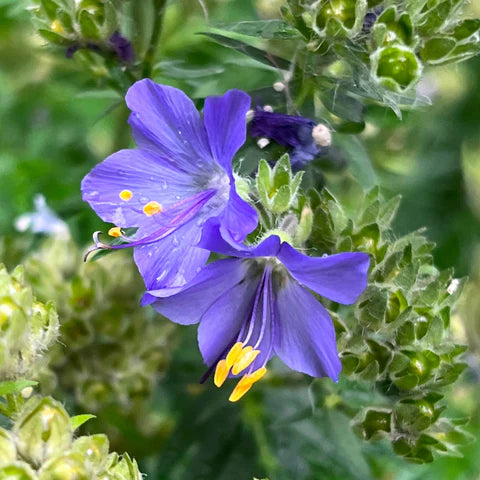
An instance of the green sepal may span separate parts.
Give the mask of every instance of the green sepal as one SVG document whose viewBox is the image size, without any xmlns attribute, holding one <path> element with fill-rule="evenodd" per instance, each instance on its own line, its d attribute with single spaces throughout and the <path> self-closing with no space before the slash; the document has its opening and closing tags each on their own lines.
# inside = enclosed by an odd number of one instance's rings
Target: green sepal
<svg viewBox="0 0 480 480">
<path fill-rule="evenodd" d="M 77 430 L 78 428 L 88 421 L 92 419 L 96 418 L 96 416 L 91 414 L 82 414 L 80 415 L 72 416 L 70 420 L 73 431 Z"/>
<path fill-rule="evenodd" d="M 95 17 L 86 10 L 81 10 L 78 16 L 78 21 L 80 29 L 81 34 L 84 39 L 93 40 L 101 40 L 101 33 L 99 28 L 95 21 Z"/>
<path fill-rule="evenodd" d="M 38 32 L 44 39 L 53 44 L 61 46 L 68 46 L 71 42 L 70 40 L 56 33 L 46 29 L 40 28 Z"/>
<path fill-rule="evenodd" d="M 58 3 L 52 0 L 41 0 L 41 5 L 47 17 L 52 21 L 54 21 L 57 17 L 57 10 L 59 7 Z"/>
<path fill-rule="evenodd" d="M 260 160 L 256 181 L 257 190 L 261 201 L 266 208 L 272 212 L 278 214 L 285 212 L 291 207 L 296 199 L 304 172 L 300 171 L 294 175 L 292 173 L 289 156 L 285 154 L 278 160 L 272 169 L 265 160 Z"/>
</svg>

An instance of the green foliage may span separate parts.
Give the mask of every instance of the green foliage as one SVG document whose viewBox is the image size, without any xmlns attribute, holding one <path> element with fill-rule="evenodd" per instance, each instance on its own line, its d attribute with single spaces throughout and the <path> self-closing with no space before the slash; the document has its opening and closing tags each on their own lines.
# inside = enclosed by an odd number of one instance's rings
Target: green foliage
<svg viewBox="0 0 480 480">
<path fill-rule="evenodd" d="M 45 365 L 44 352 L 53 345 L 57 338 L 59 325 L 56 310 L 51 303 L 38 302 L 32 292 L 31 286 L 25 281 L 23 268 L 19 267 L 10 275 L 4 266 L 0 266 L 0 380 L 17 380 L 23 377 L 35 378 L 41 374 Z M 28 387 L 28 384 L 1 383 L 2 390 L 6 391 L 18 388 Z"/>
<path fill-rule="evenodd" d="M 235 49 L 256 60 L 289 72 L 291 92 L 304 103 L 307 98 L 320 98 L 326 109 L 348 123 L 355 122 L 361 131 L 363 122 L 362 109 L 351 105 L 357 101 L 361 107 L 364 103 L 373 101 L 391 108 L 400 116 L 400 110 L 425 101 L 415 91 L 414 87 L 422 77 L 424 65 L 439 65 L 462 61 L 476 55 L 479 50 L 478 32 L 480 27 L 479 19 L 463 17 L 464 2 L 455 0 L 432 2 L 414 0 L 400 3 L 344 0 L 330 0 L 315 2 L 300 0 L 287 0 L 282 8 L 283 21 L 278 19 L 243 22 L 232 24 L 217 24 L 209 36 L 223 45 Z M 290 63 L 283 52 L 296 52 L 294 61 Z"/>
<path fill-rule="evenodd" d="M 38 298 L 51 298 L 56 305 L 60 319 L 60 342 L 53 346 L 47 355 L 52 378 L 41 385 L 43 391 L 50 392 L 56 387 L 64 396 L 67 392 L 74 396 L 76 408 L 81 411 L 93 411 L 101 417 L 103 412 L 109 412 L 113 419 L 114 414 L 136 424 L 146 435 L 157 434 L 166 427 L 163 423 L 154 427 L 144 423 L 153 389 L 168 367 L 169 353 L 173 345 L 173 325 L 153 315 L 153 311 L 139 308 L 138 304 L 142 291 L 142 282 L 131 259 L 126 255 L 109 255 L 95 262 L 83 263 L 83 254 L 71 239 L 61 237 L 54 237 L 45 241 L 39 249 L 25 259 L 24 266 L 25 275 Z M 112 433 L 113 441 L 118 438 Z"/>
<path fill-rule="evenodd" d="M 292 205 L 296 198 L 303 175 L 303 170 L 292 176 L 292 173 L 289 156 L 285 153 L 275 164 L 272 169 L 265 160 L 260 161 L 256 182 L 256 186 L 259 197 L 265 208 L 276 214 L 282 213 L 288 210 Z"/>
<path fill-rule="evenodd" d="M 311 193 L 311 203 L 315 220 L 310 245 L 320 252 L 363 251 L 370 254 L 371 262 L 369 285 L 358 301 L 354 312 L 332 305 L 331 309 L 335 319 L 338 345 L 343 366 L 343 374 L 349 379 L 375 386 L 382 397 L 377 406 L 358 408 L 348 407 L 348 399 L 344 399 L 346 407 L 355 413 L 354 426 L 359 435 L 368 440 L 386 436 L 392 443 L 395 452 L 414 462 L 429 462 L 433 460 L 433 453 L 458 454 L 458 447 L 470 439 L 460 425 L 442 416 L 443 407 L 439 404 L 447 386 L 455 382 L 467 366 L 459 358 L 466 348 L 452 341 L 449 330 L 451 312 L 462 290 L 464 279 L 453 279 L 451 270 L 440 271 L 433 265 L 431 253 L 433 246 L 419 231 L 395 239 L 390 227 L 399 203 L 399 197 L 386 201 L 376 187 L 367 194 L 353 221 L 349 219 L 336 199 L 325 189 L 321 194 Z"/>
<path fill-rule="evenodd" d="M 94 478 L 104 480 L 140 480 L 142 477 L 136 462 L 125 453 L 122 458 L 115 453 L 109 453 L 109 442 L 107 436 L 100 434 L 73 438 L 72 420 L 62 405 L 50 397 L 34 397 L 27 402 L 16 415 L 14 423 L 10 430 L 0 429 L 0 479 L 32 480 L 68 480 L 77 479 L 85 480 Z"/>
</svg>

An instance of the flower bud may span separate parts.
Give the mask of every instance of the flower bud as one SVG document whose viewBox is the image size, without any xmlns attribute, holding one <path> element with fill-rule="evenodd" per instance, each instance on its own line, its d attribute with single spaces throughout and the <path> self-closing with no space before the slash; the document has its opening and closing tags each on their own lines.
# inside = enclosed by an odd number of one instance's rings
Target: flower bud
<svg viewBox="0 0 480 480">
<path fill-rule="evenodd" d="M 59 456 L 52 459 L 43 466 L 39 473 L 39 480 L 90 480 L 92 477 L 87 470 L 82 455 L 78 453 L 73 452 L 68 454 Z"/>
<path fill-rule="evenodd" d="M 129 457 L 128 454 L 124 454 L 121 460 L 115 465 L 110 468 L 108 472 L 114 475 L 114 478 L 120 480 L 142 480 L 142 476 L 138 468 L 137 462 Z"/>
<path fill-rule="evenodd" d="M 67 413 L 61 404 L 51 398 L 47 397 L 42 399 L 34 398 L 29 401 L 25 406 L 14 426 L 13 434 L 18 452 L 24 458 L 37 467 L 43 464 L 47 460 L 70 448 L 73 434 L 71 423 Z"/>
<path fill-rule="evenodd" d="M 346 36 L 350 37 L 353 36 L 361 30 L 366 12 L 368 3 L 364 0 L 329 0 L 324 2 L 318 2 L 318 6 L 315 12 L 315 18 L 313 28 L 319 36 L 328 37 Z"/>
<path fill-rule="evenodd" d="M 0 380 L 28 377 L 33 378 L 39 373 L 43 366 L 42 353 L 55 342 L 58 334 L 58 319 L 54 307 L 50 304 L 45 304 L 35 301 L 30 287 L 26 285 L 23 276 L 23 269 L 19 267 L 10 276 L 4 268 L 0 264 Z"/>
<path fill-rule="evenodd" d="M 286 154 L 280 158 L 272 169 L 265 160 L 260 161 L 257 177 L 257 189 L 261 200 L 265 207 L 274 213 L 280 213 L 284 212 L 290 208 L 296 198 L 303 174 L 302 170 L 295 175 L 292 174 L 289 156 Z"/>
<path fill-rule="evenodd" d="M 400 92 L 412 86 L 420 77 L 422 70 L 422 65 L 412 50 L 406 47 L 398 45 L 381 48 L 372 54 L 370 58 L 371 62 L 373 75 L 380 84 L 389 89 Z"/>
<path fill-rule="evenodd" d="M 380 15 L 376 21 L 373 34 L 375 41 L 378 46 L 386 46 L 390 44 L 402 44 L 408 46 L 412 45 L 415 39 L 412 21 L 408 13 L 398 13 L 395 7 L 393 6 L 388 8 Z"/>
<path fill-rule="evenodd" d="M 109 446 L 108 438 L 102 434 L 96 434 L 98 435 L 82 436 L 75 440 L 72 446 L 72 452 L 79 453 L 87 464 L 91 466 L 93 470 L 100 471 L 107 461 Z"/>
</svg>

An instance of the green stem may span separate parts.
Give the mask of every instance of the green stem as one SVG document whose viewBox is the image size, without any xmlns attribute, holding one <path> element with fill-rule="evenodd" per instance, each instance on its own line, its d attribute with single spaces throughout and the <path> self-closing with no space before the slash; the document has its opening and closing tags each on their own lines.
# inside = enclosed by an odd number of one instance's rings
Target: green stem
<svg viewBox="0 0 480 480">
<path fill-rule="evenodd" d="M 279 465 L 277 460 L 270 448 L 269 442 L 262 421 L 262 415 L 261 408 L 254 398 L 246 396 L 244 399 L 244 417 L 252 432 L 258 448 L 259 458 L 260 464 L 265 470 L 267 477 L 272 479 L 276 478 L 279 469 Z"/>
<path fill-rule="evenodd" d="M 130 112 L 124 104 L 122 104 L 117 111 L 115 131 L 112 148 L 114 152 L 121 150 L 128 147 L 130 142 L 130 125 L 128 124 L 128 120 Z"/>
<path fill-rule="evenodd" d="M 142 72 L 142 78 L 150 77 L 153 71 L 157 48 L 162 29 L 163 19 L 167 0 L 154 0 L 154 20 L 151 38 L 144 58 Z"/>
</svg>

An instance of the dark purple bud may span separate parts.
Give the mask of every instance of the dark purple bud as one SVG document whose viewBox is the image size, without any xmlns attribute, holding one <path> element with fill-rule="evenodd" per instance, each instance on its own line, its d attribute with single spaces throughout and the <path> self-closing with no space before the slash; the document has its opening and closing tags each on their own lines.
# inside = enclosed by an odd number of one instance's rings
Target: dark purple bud
<svg viewBox="0 0 480 480">
<path fill-rule="evenodd" d="M 124 37 L 116 30 L 111 36 L 108 41 L 109 45 L 115 52 L 118 58 L 126 63 L 130 63 L 134 61 L 134 54 L 133 47 L 131 43 L 128 39 Z"/>
<path fill-rule="evenodd" d="M 65 54 L 66 58 L 71 59 L 76 51 L 80 48 L 79 47 L 78 45 L 71 45 L 66 49 Z"/>
<path fill-rule="evenodd" d="M 325 152 L 331 141 L 331 136 L 328 127 L 321 124 L 317 124 L 312 120 L 299 116 L 288 115 L 265 111 L 260 108 L 256 108 L 249 128 L 249 132 L 252 137 L 260 137 L 275 141 L 289 150 L 292 167 L 299 169 L 303 167 L 317 156 Z"/>
<path fill-rule="evenodd" d="M 369 33 L 376 21 L 378 17 L 382 12 L 383 11 L 383 7 L 381 6 L 377 6 L 371 10 L 366 14 L 363 22 L 362 31 L 364 33 Z"/>
</svg>

